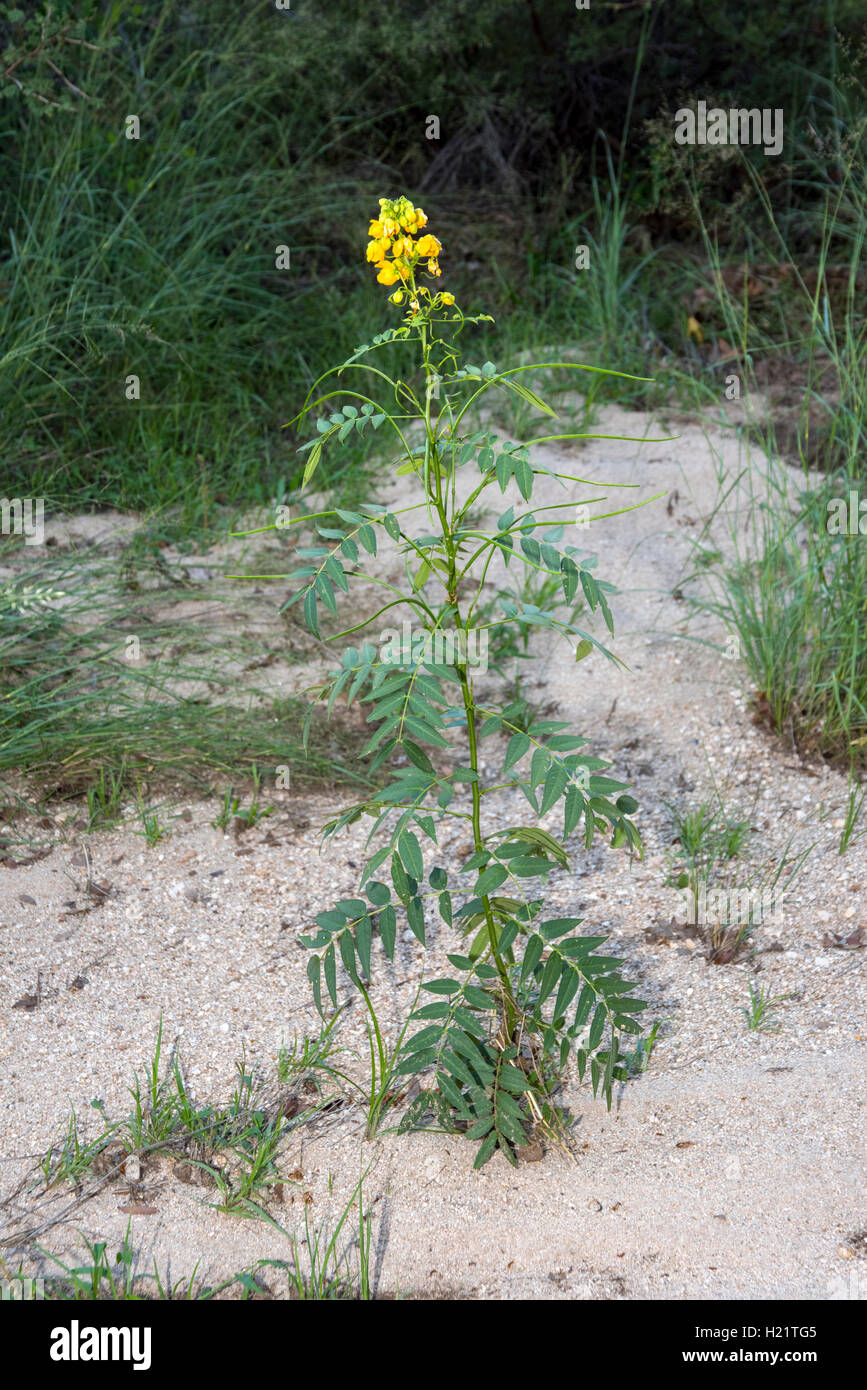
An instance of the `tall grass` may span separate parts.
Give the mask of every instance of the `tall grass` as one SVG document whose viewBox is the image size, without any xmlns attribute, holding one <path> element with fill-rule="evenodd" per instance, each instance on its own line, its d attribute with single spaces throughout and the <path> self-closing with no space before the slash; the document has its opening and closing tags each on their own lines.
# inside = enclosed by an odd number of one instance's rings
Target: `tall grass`
<svg viewBox="0 0 867 1390">
<path fill-rule="evenodd" d="M 324 157 L 333 132 L 299 148 L 293 136 L 305 96 L 286 82 L 281 57 L 280 17 L 265 7 L 188 8 L 162 2 L 152 16 L 123 15 L 122 6 L 102 7 L 92 48 L 76 47 L 68 70 L 84 97 L 48 119 L 37 119 L 24 98 L 0 104 L 0 176 L 6 193 L 0 219 L 0 437 L 6 494 L 38 495 L 70 505 L 182 506 L 191 519 L 240 496 L 263 501 L 296 469 L 292 442 L 282 430 L 288 402 L 353 335 L 363 336 L 369 287 L 334 249 L 351 228 L 362 228 L 370 194 L 329 172 Z M 140 119 L 140 138 L 125 138 L 130 113 Z M 276 268 L 279 246 L 289 247 L 290 269 Z M 140 399 L 127 397 L 129 377 L 139 377 Z M 338 136 L 346 140 L 359 123 L 348 120 Z M 347 295 L 346 275 L 358 289 Z"/>
<path fill-rule="evenodd" d="M 804 750 L 857 768 L 864 763 L 867 746 L 867 641 L 864 634 L 867 603 L 867 537 L 862 534 L 835 534 L 829 526 L 829 501 L 864 493 L 867 434 L 867 327 L 863 282 L 863 257 L 867 224 L 867 182 L 864 159 L 867 118 L 852 111 L 844 92 L 834 89 L 819 139 L 832 157 L 820 164 L 807 150 L 802 167 L 815 179 L 824 180 L 824 194 L 812 235 L 815 251 L 805 256 L 791 240 L 758 178 L 755 186 L 765 212 L 765 227 L 753 232 L 757 254 L 787 266 L 790 302 L 787 341 L 780 342 L 754 321 L 745 273 L 742 299 L 726 288 L 720 250 L 706 232 L 707 262 L 717 291 L 716 310 L 739 360 L 728 369 L 740 374 L 748 399 L 762 390 L 757 365 L 773 355 L 788 365 L 793 392 L 802 391 L 791 441 L 783 446 L 793 467 L 787 467 L 773 413 L 753 417 L 753 436 L 766 458 L 755 468 L 748 451 L 742 478 L 748 502 L 728 511 L 732 557 L 713 571 L 714 595 L 706 603 L 741 640 L 741 653 L 769 724 Z"/>
<path fill-rule="evenodd" d="M 302 747 L 302 728 L 308 705 L 304 700 L 259 687 L 243 671 L 253 657 L 262 658 L 261 639 L 245 634 L 238 620 L 214 624 L 215 611 L 229 603 L 217 581 L 206 585 L 185 584 L 164 562 L 147 561 L 139 547 L 132 567 L 128 553 L 49 558 L 31 565 L 18 576 L 0 580 L 0 789 L 12 796 L 25 773 L 43 795 L 88 793 L 91 820 L 113 807 L 140 783 L 186 785 L 207 789 L 226 780 L 273 776 L 278 767 L 288 768 L 293 785 L 364 782 L 365 773 L 357 758 L 359 740 L 338 726 L 317 725 L 308 752 Z M 130 639 L 137 639 L 143 660 L 131 660 Z M 196 606 L 211 619 L 210 629 L 195 612 Z M 273 633 L 274 642 L 286 642 L 279 625 Z"/>
</svg>

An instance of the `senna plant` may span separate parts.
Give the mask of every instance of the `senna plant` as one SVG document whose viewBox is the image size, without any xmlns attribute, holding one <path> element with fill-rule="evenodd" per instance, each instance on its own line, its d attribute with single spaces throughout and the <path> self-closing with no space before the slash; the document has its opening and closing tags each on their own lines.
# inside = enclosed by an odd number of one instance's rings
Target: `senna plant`
<svg viewBox="0 0 867 1390">
<path fill-rule="evenodd" d="M 379 504 L 302 515 L 291 522 L 315 529 L 319 542 L 296 552 L 304 564 L 291 575 L 307 626 L 319 638 L 322 609 L 337 618 L 339 597 L 358 581 L 381 592 L 382 603 L 338 638 L 348 638 L 396 608 L 411 612 L 413 641 L 396 656 L 366 641 L 343 651 L 339 666 L 316 695 L 331 711 L 339 698 L 365 702 L 373 732 L 365 753 L 385 779 L 381 788 L 325 825 L 325 839 L 366 816 L 373 820 L 357 898 L 342 899 L 316 917 L 316 931 L 300 938 L 310 955 L 307 971 L 320 1013 L 324 990 L 337 1008 L 339 967 L 367 1000 L 374 940 L 393 962 L 398 928 L 405 923 L 425 949 L 428 915 L 436 912 L 456 938 L 449 976 L 424 981 L 430 1001 L 412 1009 L 394 1070 L 399 1077 L 429 1072 L 433 1078 L 405 1113 L 402 1130 L 433 1112 L 440 1124 L 478 1142 L 477 1168 L 499 1148 L 510 1163 L 537 1132 L 557 1133 L 561 1115 L 553 1099 L 570 1056 L 611 1107 L 612 1082 L 626 1078 L 624 1037 L 642 1033 L 636 1017 L 646 1007 L 620 973 L 621 961 L 601 953 L 606 936 L 580 934 L 581 917 L 546 917 L 543 899 L 531 892 L 554 869 L 570 868 L 566 842 L 582 824 L 585 847 L 599 834 L 640 857 L 641 839 L 630 817 L 638 804 L 564 722 L 535 716 L 520 723 L 480 698 L 477 671 L 467 654 L 491 629 L 549 627 L 573 643 L 579 662 L 595 651 L 618 660 L 593 634 L 573 624 L 576 597 L 613 632 L 608 584 L 594 575 L 595 560 L 562 541 L 562 517 L 578 504 L 533 506 L 534 485 L 541 474 L 569 481 L 533 462 L 527 446 L 503 441 L 478 421 L 486 392 L 513 392 L 548 417 L 557 413 L 520 379 L 539 366 L 462 365 L 456 340 L 465 324 L 492 321 L 485 315 L 465 318 L 451 294 L 419 283 L 440 276 L 438 239 L 427 232 L 424 212 L 403 197 L 380 201 L 380 213 L 371 223 L 367 258 L 405 316 L 316 382 L 294 424 L 315 418 L 315 433 L 306 446 L 305 485 L 313 479 L 324 449 L 382 427 L 396 450 L 396 474 L 412 478 L 419 500 L 391 511 Z M 570 621 L 530 604 L 503 600 L 504 617 L 486 622 L 483 589 L 495 560 L 521 562 L 561 586 Z M 448 820 L 468 828 L 475 850 L 455 872 L 438 863 L 427 869 L 424 843 L 438 850 L 438 829 Z M 489 796 L 519 787 L 533 815 L 528 822 L 497 829 L 485 825 Z M 371 564 L 384 537 L 397 547 L 405 565 L 406 586 L 393 584 Z M 381 348 L 392 342 L 413 350 L 417 367 L 397 380 L 381 368 Z M 502 774 L 489 786 L 481 775 L 480 746 L 485 739 L 503 744 Z M 518 496 L 488 528 L 477 523 L 513 483 Z M 537 822 L 561 804 L 562 838 L 548 832 Z"/>
</svg>

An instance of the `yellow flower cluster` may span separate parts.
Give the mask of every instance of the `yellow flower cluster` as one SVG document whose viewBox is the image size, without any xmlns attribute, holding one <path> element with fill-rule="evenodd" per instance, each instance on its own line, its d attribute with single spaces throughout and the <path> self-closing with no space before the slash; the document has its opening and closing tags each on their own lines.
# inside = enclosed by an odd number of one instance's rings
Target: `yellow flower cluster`
<svg viewBox="0 0 867 1390">
<path fill-rule="evenodd" d="M 437 257 L 442 248 L 438 239 L 430 234 L 418 236 L 427 223 L 427 216 L 421 208 L 416 208 L 404 195 L 395 200 L 379 199 L 379 216 L 370 222 L 369 233 L 370 239 L 366 254 L 367 260 L 377 267 L 377 282 L 387 285 L 400 284 L 414 290 L 414 272 L 420 261 L 425 260 L 427 273 L 436 276 L 441 274 Z M 400 287 L 391 297 L 394 303 L 401 303 L 405 295 Z M 413 296 L 412 307 L 417 308 L 417 300 Z"/>
</svg>

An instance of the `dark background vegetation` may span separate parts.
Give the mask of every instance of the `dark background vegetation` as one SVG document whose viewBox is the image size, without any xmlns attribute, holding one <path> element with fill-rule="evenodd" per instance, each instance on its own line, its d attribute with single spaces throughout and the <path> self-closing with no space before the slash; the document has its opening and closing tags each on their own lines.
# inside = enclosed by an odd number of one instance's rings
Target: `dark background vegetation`
<svg viewBox="0 0 867 1390">
<path fill-rule="evenodd" d="M 55 0 L 51 3 L 0 5 L 0 178 L 5 193 L 0 214 L 0 446 L 6 495 L 41 494 L 59 506 L 181 507 L 186 518 L 206 522 L 220 503 L 270 499 L 297 480 L 296 440 L 281 429 L 320 370 L 344 355 L 389 313 L 362 259 L 367 220 L 379 195 L 404 190 L 426 206 L 444 243 L 446 280 L 469 311 L 481 306 L 498 317 L 492 345 L 563 341 L 587 346 L 591 359 L 639 371 L 673 362 L 702 367 L 684 339 L 690 289 L 702 281 L 703 236 L 718 238 L 724 262 L 759 256 L 762 190 L 771 201 L 790 254 L 817 259 L 824 205 L 845 176 L 844 107 L 863 93 L 862 0 L 768 0 L 760 6 L 715 6 L 701 0 L 596 5 L 582 12 L 569 0 L 446 0 L 437 4 L 296 1 L 282 12 L 269 0 L 126 3 L 104 0 Z M 758 151 L 682 150 L 671 141 L 673 111 L 702 97 L 712 104 L 784 108 L 787 148 L 776 161 Z M 607 303 L 595 303 L 572 270 L 575 244 L 590 237 L 610 259 Z M 363 454 L 347 455 L 333 486 L 350 487 L 365 471 Z M 126 401 L 123 382 L 132 373 L 141 377 L 141 401 Z M 141 119 L 141 139 L 124 139 L 124 120 L 131 112 Z M 275 247 L 291 246 L 292 270 L 275 269 Z M 440 117 L 440 139 L 424 136 L 429 115 Z"/>
</svg>

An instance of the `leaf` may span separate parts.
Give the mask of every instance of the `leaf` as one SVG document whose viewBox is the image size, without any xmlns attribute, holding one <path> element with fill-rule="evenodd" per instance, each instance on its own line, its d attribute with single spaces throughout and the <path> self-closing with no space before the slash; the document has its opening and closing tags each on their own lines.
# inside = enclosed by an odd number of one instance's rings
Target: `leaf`
<svg viewBox="0 0 867 1390">
<path fill-rule="evenodd" d="M 471 1140 L 475 1140 L 483 1138 L 493 1128 L 494 1122 L 494 1118 L 493 1113 L 478 1120 L 466 1131 L 465 1137 Z M 476 1166 L 480 1166 L 477 1159 Z"/>
<path fill-rule="evenodd" d="M 505 867 L 499 864 L 494 864 L 486 868 L 479 877 L 475 887 L 475 896 L 483 897 L 488 895 L 502 885 L 508 877 L 508 872 Z"/>
<path fill-rule="evenodd" d="M 593 1051 L 598 1045 L 601 1040 L 604 1028 L 606 1017 L 606 1006 L 601 1002 L 596 1009 L 591 1026 L 588 1041 L 588 1050 Z"/>
<path fill-rule="evenodd" d="M 578 568 L 570 558 L 563 556 L 560 562 L 563 590 L 566 602 L 570 604 L 578 588 Z"/>
<path fill-rule="evenodd" d="M 504 772 L 517 762 L 530 749 L 531 741 L 527 734 L 518 732 L 510 738 L 506 751 L 504 762 Z"/>
<path fill-rule="evenodd" d="M 410 885 L 403 865 L 397 853 L 392 853 L 391 870 L 393 883 L 398 896 L 405 903 L 411 896 Z"/>
<path fill-rule="evenodd" d="M 377 552 L 377 544 L 375 530 L 370 524 L 363 524 L 358 531 L 358 539 L 361 544 L 368 553 L 375 556 Z"/>
<path fill-rule="evenodd" d="M 320 461 L 322 450 L 322 438 L 316 441 L 308 459 L 305 468 L 302 483 L 302 487 L 306 486 L 315 473 Z M 320 420 L 319 425 L 323 424 Z"/>
<path fill-rule="evenodd" d="M 573 785 L 567 789 L 565 801 L 564 824 L 564 834 L 567 836 L 571 834 L 579 822 L 584 805 L 584 799 L 578 788 Z"/>
<path fill-rule="evenodd" d="M 496 998 L 486 991 L 476 986 L 467 984 L 464 988 L 463 994 L 467 1004 L 474 1008 L 482 1010 L 489 1011 L 496 1008 L 498 1002 Z"/>
<path fill-rule="evenodd" d="M 379 914 L 378 923 L 378 929 L 383 948 L 389 960 L 393 961 L 394 957 L 396 938 L 396 916 L 394 908 L 389 905 Z"/>
<path fill-rule="evenodd" d="M 552 1016 L 554 1020 L 561 1018 L 564 1014 L 578 990 L 580 979 L 577 971 L 572 966 L 566 966 L 563 970 Z"/>
<path fill-rule="evenodd" d="M 412 1075 L 423 1070 L 436 1061 L 436 1050 L 431 1048 L 414 1053 L 410 1056 L 404 1058 L 394 1069 L 394 1076 L 403 1076 Z"/>
<path fill-rule="evenodd" d="M 540 815 L 544 815 L 555 803 L 564 792 L 569 781 L 568 774 L 563 766 L 555 763 L 550 769 L 546 777 L 540 809 Z"/>
<path fill-rule="evenodd" d="M 544 857 L 534 856 L 518 856 L 509 860 L 509 867 L 511 874 L 517 877 L 533 877 L 550 872 L 553 867 L 550 860 Z"/>
<path fill-rule="evenodd" d="M 309 960 L 307 966 L 307 977 L 312 986 L 317 1011 L 322 1015 L 321 990 L 320 978 L 321 968 L 321 963 L 318 955 L 314 955 Z"/>
<path fill-rule="evenodd" d="M 514 471 L 517 484 L 522 496 L 526 502 L 530 499 L 533 488 L 533 471 L 527 459 L 520 457 L 515 459 Z"/>
<path fill-rule="evenodd" d="M 422 945 L 426 946 L 425 933 L 425 925 L 423 907 L 421 899 L 414 896 L 407 905 L 407 918 L 410 929 Z"/>
<path fill-rule="evenodd" d="M 305 622 L 310 630 L 318 639 L 320 636 L 317 614 L 317 608 L 316 593 L 312 587 L 307 593 L 304 600 L 304 614 Z"/>
<path fill-rule="evenodd" d="M 323 956 L 323 963 L 325 979 L 329 995 L 334 1006 L 337 1007 L 336 979 L 336 965 L 335 950 L 333 941 Z"/>
<path fill-rule="evenodd" d="M 534 933 L 527 943 L 524 953 L 524 961 L 521 966 L 521 979 L 525 980 L 536 968 L 542 958 L 542 953 L 545 949 L 545 943 L 542 938 Z"/>
<path fill-rule="evenodd" d="M 334 616 L 337 616 L 337 607 L 332 585 L 330 580 L 323 570 L 317 576 L 315 582 L 315 589 L 319 596 L 323 599 L 327 606 Z"/>
<path fill-rule="evenodd" d="M 424 875 L 424 866 L 422 853 L 417 836 L 411 830 L 405 830 L 399 835 L 397 844 L 401 859 L 409 874 L 420 881 Z"/>
<path fill-rule="evenodd" d="M 539 999 L 540 1005 L 550 995 L 561 973 L 562 963 L 558 955 L 552 951 L 545 964 L 542 974 L 539 987 Z"/>
<path fill-rule="evenodd" d="M 354 983 L 359 984 L 356 966 L 356 960 L 354 943 L 350 932 L 345 931 L 338 938 L 340 953 L 344 966 Z"/>
<path fill-rule="evenodd" d="M 480 1147 L 473 1166 L 476 1170 L 480 1169 L 489 1160 L 497 1146 L 498 1137 L 495 1131 L 487 1136 Z"/>
<path fill-rule="evenodd" d="M 505 378 L 507 385 L 530 404 L 534 405 L 537 409 L 553 418 L 558 418 L 556 411 L 545 402 L 537 394 L 520 382 Z"/>
</svg>

